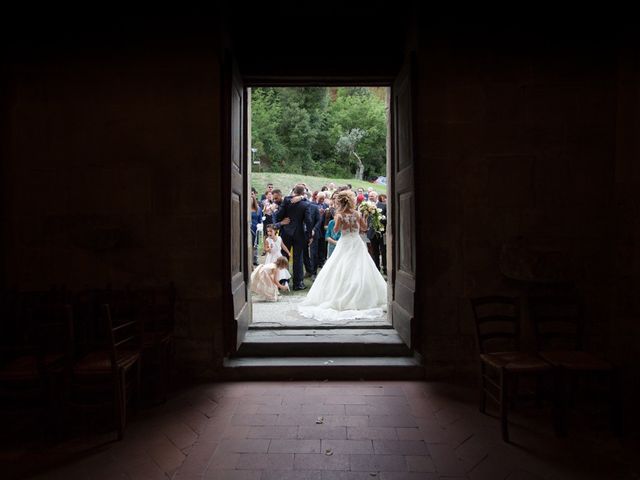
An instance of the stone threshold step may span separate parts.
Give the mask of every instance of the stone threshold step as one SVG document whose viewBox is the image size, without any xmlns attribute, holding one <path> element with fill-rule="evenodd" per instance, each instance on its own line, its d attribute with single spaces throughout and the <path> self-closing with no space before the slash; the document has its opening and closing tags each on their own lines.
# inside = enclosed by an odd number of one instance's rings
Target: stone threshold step
<svg viewBox="0 0 640 480">
<path fill-rule="evenodd" d="M 361 379 L 423 379 L 425 374 L 423 366 L 413 357 L 339 357 L 252 357 L 225 359 L 223 366 L 223 378 L 231 380 L 260 380 L 283 379 L 309 380 L 342 379 L 356 380 Z"/>
<path fill-rule="evenodd" d="M 354 341 L 382 343 L 403 343 L 397 332 L 393 329 L 385 329 L 371 328 L 355 329 L 288 329 L 268 330 L 264 329 L 248 331 L 245 337 L 245 342 L 282 342 L 295 341 L 318 342 L 328 343 L 335 342 L 349 342 Z"/>
<path fill-rule="evenodd" d="M 315 356 L 357 356 L 361 357 L 372 356 L 410 356 L 411 352 L 394 329 L 374 329 L 339 329 L 301 330 L 297 329 L 279 330 L 256 330 L 247 332 L 246 336 L 238 351 L 236 356 L 241 357 L 274 356 L 300 357 Z"/>
<path fill-rule="evenodd" d="M 392 324 L 380 322 L 374 323 L 367 323 L 346 325 L 324 324 L 306 324 L 290 322 L 257 322 L 249 325 L 249 330 L 303 330 L 329 330 L 352 329 L 393 329 Z"/>
</svg>

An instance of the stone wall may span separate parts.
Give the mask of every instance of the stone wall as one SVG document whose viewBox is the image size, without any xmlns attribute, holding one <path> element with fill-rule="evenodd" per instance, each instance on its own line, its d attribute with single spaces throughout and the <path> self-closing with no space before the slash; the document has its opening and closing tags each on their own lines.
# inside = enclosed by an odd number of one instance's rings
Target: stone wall
<svg viewBox="0 0 640 480">
<path fill-rule="evenodd" d="M 220 305 L 221 285 L 220 268 L 225 231 L 220 222 L 220 58 L 215 36 L 188 41 L 164 32 L 145 39 L 129 38 L 120 45 L 106 44 L 93 38 L 87 47 L 79 40 L 71 45 L 23 52 L 11 66 L 11 90 L 9 108 L 10 143 L 5 185 L 8 211 L 6 284 L 23 289 L 37 289 L 62 284 L 71 289 L 102 287 L 109 283 L 115 287 L 160 285 L 175 281 L 179 295 L 177 326 L 179 365 L 193 374 L 205 374 L 220 364 L 222 344 Z"/>
<path fill-rule="evenodd" d="M 470 365 L 474 355 L 474 325 L 468 297 L 491 294 L 523 294 L 526 286 L 508 280 L 499 269 L 501 247 L 514 239 L 543 254 L 566 262 L 563 273 L 576 280 L 587 299 L 587 348 L 603 351 L 607 342 L 610 302 L 611 220 L 616 130 L 616 57 L 611 46 L 597 45 L 584 38 L 547 37 L 545 42 L 535 42 L 533 31 L 481 31 L 471 30 L 422 30 L 417 51 L 418 76 L 417 125 L 419 184 L 417 212 L 421 212 L 418 237 L 423 239 L 420 268 L 423 280 L 418 297 L 424 299 L 423 353 L 431 364 Z"/>
<path fill-rule="evenodd" d="M 640 399 L 640 363 L 638 355 L 640 348 L 640 165 L 640 78 L 640 56 L 638 48 L 634 49 L 628 44 L 618 51 L 618 77 L 616 153 L 611 237 L 612 247 L 612 282 L 613 292 L 611 308 L 611 322 L 608 330 L 610 341 L 608 347 L 609 355 L 621 368 L 621 377 L 628 414 L 636 424 L 640 424 L 640 415 L 636 407 Z"/>
</svg>

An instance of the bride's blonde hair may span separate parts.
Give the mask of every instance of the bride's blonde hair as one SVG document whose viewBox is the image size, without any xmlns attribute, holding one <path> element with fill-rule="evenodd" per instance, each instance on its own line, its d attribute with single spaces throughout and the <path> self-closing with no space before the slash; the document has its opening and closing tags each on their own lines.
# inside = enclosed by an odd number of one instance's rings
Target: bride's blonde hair
<svg viewBox="0 0 640 480">
<path fill-rule="evenodd" d="M 335 199 L 338 211 L 342 211 L 348 208 L 355 209 L 356 201 L 355 194 L 350 190 L 344 190 L 337 193 Z"/>
</svg>

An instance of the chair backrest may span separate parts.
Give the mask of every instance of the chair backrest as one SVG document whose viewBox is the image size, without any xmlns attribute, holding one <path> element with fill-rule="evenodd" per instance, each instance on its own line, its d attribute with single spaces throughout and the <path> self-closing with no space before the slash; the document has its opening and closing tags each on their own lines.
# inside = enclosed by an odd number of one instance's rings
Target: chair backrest
<svg viewBox="0 0 640 480">
<path fill-rule="evenodd" d="M 520 347 L 520 303 L 518 298 L 506 296 L 485 296 L 470 299 L 476 327 L 476 335 L 477 345 L 480 353 L 489 353 L 493 351 L 518 351 Z"/>
<path fill-rule="evenodd" d="M 101 316 L 107 331 L 108 344 L 110 351 L 112 363 L 115 367 L 116 360 L 127 351 L 142 351 L 142 324 L 139 311 L 139 305 L 133 292 L 129 289 L 116 290 L 109 288 L 99 294 Z"/>
<path fill-rule="evenodd" d="M 534 326 L 537 350 L 582 350 L 583 322 L 583 307 L 581 299 L 576 295 L 558 295 L 556 296 L 533 296 L 528 299 L 531 319 Z"/>
<path fill-rule="evenodd" d="M 112 367 L 115 371 L 117 360 L 127 351 L 132 351 L 139 352 L 142 347 L 142 340 L 140 328 L 140 323 L 137 318 L 129 319 L 125 319 L 112 316 L 109 304 L 102 304 L 100 307 L 104 321 L 108 330 L 107 332 L 109 343 L 109 351 Z"/>
</svg>

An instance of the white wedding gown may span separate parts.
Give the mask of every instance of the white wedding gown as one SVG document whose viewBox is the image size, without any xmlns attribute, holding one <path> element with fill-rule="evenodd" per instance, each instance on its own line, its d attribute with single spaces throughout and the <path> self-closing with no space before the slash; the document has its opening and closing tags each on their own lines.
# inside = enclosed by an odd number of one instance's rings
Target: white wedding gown
<svg viewBox="0 0 640 480">
<path fill-rule="evenodd" d="M 302 316 L 319 320 L 348 320 L 362 318 L 378 318 L 386 311 L 387 297 L 387 284 L 375 265 L 358 231 L 355 217 L 351 216 L 350 226 L 342 230 L 341 235 L 333 252 L 320 271 L 307 296 L 298 306 L 298 311 Z"/>
</svg>

